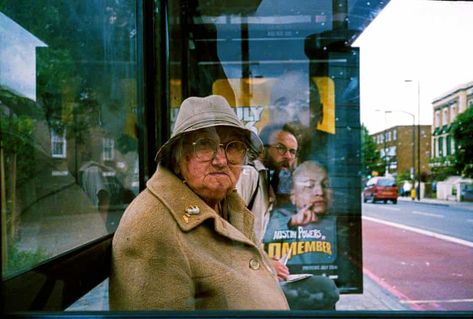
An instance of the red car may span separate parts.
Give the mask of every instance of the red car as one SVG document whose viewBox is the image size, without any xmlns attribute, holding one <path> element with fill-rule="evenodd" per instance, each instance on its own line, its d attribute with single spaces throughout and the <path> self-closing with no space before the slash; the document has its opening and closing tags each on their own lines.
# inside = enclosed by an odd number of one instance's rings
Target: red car
<svg viewBox="0 0 473 319">
<path fill-rule="evenodd" d="M 367 182 L 366 186 L 363 191 L 363 202 L 367 202 L 369 199 L 373 204 L 377 201 L 382 201 L 386 204 L 389 200 L 393 202 L 393 204 L 397 204 L 398 191 L 398 187 L 394 178 L 388 177 L 373 177 Z"/>
</svg>

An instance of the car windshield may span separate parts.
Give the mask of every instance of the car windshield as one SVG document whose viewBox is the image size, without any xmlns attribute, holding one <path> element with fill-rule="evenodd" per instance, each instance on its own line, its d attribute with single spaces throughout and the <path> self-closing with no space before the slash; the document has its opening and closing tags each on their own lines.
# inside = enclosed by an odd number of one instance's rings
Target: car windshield
<svg viewBox="0 0 473 319">
<path fill-rule="evenodd" d="M 395 186 L 395 180 L 393 179 L 380 179 L 378 182 L 378 186 Z"/>
</svg>

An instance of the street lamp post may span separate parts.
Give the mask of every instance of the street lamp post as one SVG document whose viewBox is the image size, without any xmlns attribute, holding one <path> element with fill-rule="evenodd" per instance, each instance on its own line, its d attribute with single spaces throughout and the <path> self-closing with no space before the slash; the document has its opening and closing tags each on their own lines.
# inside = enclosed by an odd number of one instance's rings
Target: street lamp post
<svg viewBox="0 0 473 319">
<path fill-rule="evenodd" d="M 417 82 L 417 114 L 418 112 L 417 119 L 417 171 L 418 189 L 416 193 L 417 197 L 417 200 L 420 200 L 421 178 L 421 158 L 420 160 L 421 152 L 421 142 L 420 144 L 421 138 L 420 116 L 420 81 L 419 79 L 415 82 Z M 403 81 L 407 83 L 414 82 L 413 80 L 408 79 Z"/>
</svg>

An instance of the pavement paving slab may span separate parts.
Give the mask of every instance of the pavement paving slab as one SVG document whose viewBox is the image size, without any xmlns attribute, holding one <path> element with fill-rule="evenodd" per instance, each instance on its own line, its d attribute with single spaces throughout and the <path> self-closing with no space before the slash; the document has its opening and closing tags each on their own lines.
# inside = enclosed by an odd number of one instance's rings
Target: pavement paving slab
<svg viewBox="0 0 473 319">
<path fill-rule="evenodd" d="M 364 275 L 364 292 L 361 294 L 342 294 L 339 301 L 336 306 L 336 310 L 343 311 L 372 311 L 401 310 L 410 310 L 410 308 L 400 303 L 396 297 L 378 285 L 366 275 Z M 108 311 L 108 280 L 106 280 L 99 285 L 75 303 L 65 310 L 67 311 Z"/>
</svg>

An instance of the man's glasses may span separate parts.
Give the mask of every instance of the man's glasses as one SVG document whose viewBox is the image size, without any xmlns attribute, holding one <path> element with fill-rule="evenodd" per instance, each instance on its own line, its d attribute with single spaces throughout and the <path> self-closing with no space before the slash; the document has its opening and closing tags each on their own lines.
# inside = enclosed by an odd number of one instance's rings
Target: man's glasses
<svg viewBox="0 0 473 319">
<path fill-rule="evenodd" d="M 292 148 L 288 149 L 285 145 L 279 143 L 275 145 L 271 145 L 269 146 L 275 148 L 280 155 L 285 155 L 288 151 L 292 156 L 296 156 L 297 154 L 297 150 Z"/>
<path fill-rule="evenodd" d="M 231 141 L 224 144 L 220 143 L 216 140 L 208 138 L 200 138 L 192 143 L 195 157 L 200 161 L 210 161 L 214 159 L 217 153 L 219 148 L 224 148 L 226 158 L 229 164 L 235 165 L 239 165 L 243 163 L 247 152 L 248 147 L 245 142 L 239 141 Z"/>
</svg>

